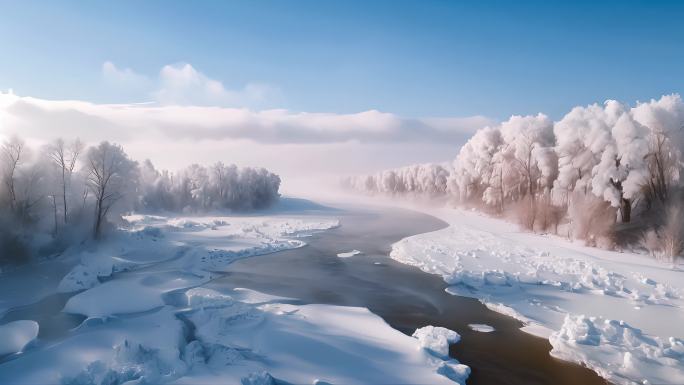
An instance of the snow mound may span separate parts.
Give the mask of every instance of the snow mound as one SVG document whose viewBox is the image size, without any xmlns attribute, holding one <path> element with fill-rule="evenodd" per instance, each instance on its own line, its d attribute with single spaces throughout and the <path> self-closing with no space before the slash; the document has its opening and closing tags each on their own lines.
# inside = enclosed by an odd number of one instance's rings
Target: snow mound
<svg viewBox="0 0 684 385">
<path fill-rule="evenodd" d="M 610 381 L 619 384 L 632 384 L 636 380 L 643 383 L 684 383 L 684 340 L 672 337 L 663 342 L 660 338 L 646 336 L 640 330 L 620 321 L 589 317 L 567 315 L 560 331 L 552 334 L 549 340 L 553 347 L 551 354 L 556 357 L 581 363 L 591 368 Z"/>
<path fill-rule="evenodd" d="M 353 250 L 349 252 L 338 253 L 337 256 L 341 258 L 347 258 L 358 255 L 362 254 L 362 252 L 358 250 Z"/>
<path fill-rule="evenodd" d="M 155 288 L 143 285 L 142 283 L 134 280 L 112 280 L 95 287 L 72 297 L 67 301 L 63 311 L 68 313 L 81 314 L 91 318 L 107 317 L 117 314 L 133 313 L 140 312 L 156 308 L 164 305 L 160 291 Z"/>
<path fill-rule="evenodd" d="M 469 324 L 468 326 L 473 330 L 478 332 L 489 333 L 495 331 L 494 327 L 484 324 Z"/>
<path fill-rule="evenodd" d="M 448 358 L 449 349 L 449 345 L 460 341 L 460 336 L 457 332 L 441 327 L 435 327 L 430 325 L 417 329 L 412 336 L 418 339 L 419 346 L 438 357 L 444 359 Z"/>
<path fill-rule="evenodd" d="M 39 329 L 39 326 L 37 322 L 29 320 L 18 320 L 0 326 L 0 356 L 3 355 L 15 353 L 22 351 L 27 345 L 37 337 Z"/>
</svg>

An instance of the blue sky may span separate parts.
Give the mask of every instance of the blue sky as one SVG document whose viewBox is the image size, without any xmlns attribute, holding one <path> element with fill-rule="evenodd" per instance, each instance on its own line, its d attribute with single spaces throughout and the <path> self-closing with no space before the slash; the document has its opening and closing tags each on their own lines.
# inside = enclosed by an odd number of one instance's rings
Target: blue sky
<svg viewBox="0 0 684 385">
<path fill-rule="evenodd" d="M 670 1 L 329 1 L 300 1 L 0 1 L 0 89 L 13 88 L 17 94 L 52 99 L 76 99 L 97 102 L 135 102 L 150 99 L 144 86 L 125 90 L 103 81 L 102 65 L 106 60 L 154 80 L 164 65 L 186 62 L 206 76 L 222 82 L 226 89 L 240 89 L 251 83 L 267 84 L 278 92 L 258 106 L 262 108 L 285 108 L 295 111 L 349 113 L 374 109 L 411 117 L 483 115 L 497 119 L 541 111 L 557 119 L 574 106 L 612 98 L 630 103 L 684 90 L 684 2 Z"/>
</svg>

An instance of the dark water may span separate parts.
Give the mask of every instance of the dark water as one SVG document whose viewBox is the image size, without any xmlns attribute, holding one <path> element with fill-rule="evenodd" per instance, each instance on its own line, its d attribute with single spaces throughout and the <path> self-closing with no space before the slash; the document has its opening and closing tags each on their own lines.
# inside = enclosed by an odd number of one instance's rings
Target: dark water
<svg viewBox="0 0 684 385">
<path fill-rule="evenodd" d="M 475 299 L 449 295 L 444 290 L 447 284 L 438 276 L 424 273 L 418 269 L 395 262 L 388 257 L 391 244 L 407 236 L 436 230 L 447 226 L 444 222 L 424 214 L 398 209 L 356 209 L 335 213 L 341 220 L 341 228 L 320 233 L 308 239 L 306 247 L 238 261 L 229 266 L 227 275 L 206 285 L 210 287 L 244 287 L 271 294 L 296 298 L 308 303 L 315 303 L 367 307 L 393 327 L 409 335 L 417 328 L 427 325 L 442 326 L 456 331 L 463 337 L 460 343 L 451 346 L 450 355 L 472 368 L 468 384 L 524 384 L 577 385 L 606 384 L 604 380 L 588 369 L 552 358 L 549 354 L 551 347 L 547 340 L 532 336 L 519 330 L 520 322 L 491 311 Z M 468 327 L 468 323 L 485 323 L 497 329 L 491 333 L 474 332 Z M 361 250 L 365 255 L 339 259 L 335 254 L 354 250 Z"/>
<path fill-rule="evenodd" d="M 28 305 L 14 308 L 8 311 L 0 320 L 0 324 L 3 324 L 19 320 L 35 320 L 39 325 L 38 338 L 42 340 L 53 340 L 67 335 L 70 330 L 80 325 L 86 317 L 81 315 L 64 313 L 62 310 L 68 299 L 77 293 L 57 293 L 49 296 L 35 303 Z"/>
</svg>

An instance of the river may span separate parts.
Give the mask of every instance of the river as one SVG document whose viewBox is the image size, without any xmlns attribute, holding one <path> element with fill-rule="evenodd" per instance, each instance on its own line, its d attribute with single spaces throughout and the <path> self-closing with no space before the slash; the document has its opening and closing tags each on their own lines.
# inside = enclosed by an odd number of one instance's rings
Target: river
<svg viewBox="0 0 684 385">
<path fill-rule="evenodd" d="M 222 288 L 243 287 L 275 295 L 297 298 L 303 302 L 365 307 L 381 317 L 392 327 L 409 335 L 417 328 L 427 325 L 442 326 L 456 331 L 463 337 L 460 342 L 451 346 L 450 355 L 473 369 L 467 384 L 517 384 L 582 385 L 607 384 L 604 380 L 589 369 L 553 358 L 549 354 L 551 347 L 548 341 L 522 332 L 519 321 L 492 311 L 475 299 L 451 295 L 445 292 L 447 285 L 439 276 L 425 273 L 417 268 L 398 263 L 388 256 L 393 243 L 407 236 L 438 230 L 448 225 L 442 221 L 422 213 L 396 208 L 374 208 L 353 206 L 336 213 L 342 223 L 339 228 L 319 233 L 309 238 L 305 247 L 241 260 L 230 265 L 225 276 L 209 283 L 207 287 Z M 486 324 L 495 328 L 494 332 L 484 333 L 471 330 L 467 324 Z M 338 258 L 337 253 L 355 250 L 361 250 L 363 254 L 347 258 Z"/>
<path fill-rule="evenodd" d="M 450 355 L 473 369 L 467 384 L 509 384 L 590 385 L 607 383 L 593 372 L 580 366 L 555 359 L 549 355 L 551 347 L 547 340 L 535 337 L 520 331 L 521 322 L 492 311 L 475 299 L 451 295 L 445 292 L 446 284 L 440 277 L 394 261 L 388 256 L 393 243 L 405 237 L 444 228 L 448 224 L 428 215 L 403 209 L 370 207 L 354 205 L 329 213 L 340 219 L 340 227 L 321 232 L 307 238 L 305 247 L 239 260 L 217 273 L 219 277 L 202 286 L 218 289 L 247 288 L 274 295 L 294 298 L 299 302 L 365 307 L 382 318 L 392 327 L 410 336 L 416 328 L 428 325 L 441 326 L 457 331 L 463 339 L 450 347 Z M 34 319 L 40 324 L 39 340 L 45 343 L 69 337 L 85 317 L 66 314 L 60 311 L 72 294 L 52 294 L 31 305 L 13 307 L 0 318 L 0 324 L 20 319 Z M 484 333 L 471 330 L 467 324 L 486 324 L 495 328 L 494 332 Z M 364 254 L 341 259 L 336 254 L 358 249 Z M 0 363 L 19 356 L 0 357 Z M 148 267 L 152 273 L 162 265 Z M 174 300 L 169 295 L 166 302 Z"/>
</svg>

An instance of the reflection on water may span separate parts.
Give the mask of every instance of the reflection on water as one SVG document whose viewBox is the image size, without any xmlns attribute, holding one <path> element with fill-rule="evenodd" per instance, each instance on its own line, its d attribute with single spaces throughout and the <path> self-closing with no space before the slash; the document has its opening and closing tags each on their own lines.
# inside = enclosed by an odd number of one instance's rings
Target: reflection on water
<svg viewBox="0 0 684 385">
<path fill-rule="evenodd" d="M 424 273 L 418 269 L 395 262 L 388 257 L 391 244 L 406 236 L 436 230 L 447 226 L 444 222 L 426 215 L 400 209 L 353 209 L 338 213 L 342 226 L 316 235 L 308 239 L 306 247 L 238 261 L 230 265 L 225 276 L 210 283 L 207 287 L 245 287 L 271 294 L 297 298 L 304 302 L 366 307 L 380 316 L 393 327 L 409 335 L 417 328 L 427 325 L 441 326 L 456 330 L 464 338 L 450 349 L 451 355 L 474 370 L 467 384 L 547 384 L 552 385 L 605 384 L 604 380 L 588 369 L 554 359 L 548 355 L 551 347 L 548 341 L 520 332 L 520 322 L 489 310 L 477 300 L 450 295 L 445 292 L 446 285 L 440 277 Z M 488 324 L 495 328 L 494 332 L 482 333 L 471 330 L 467 324 Z M 364 253 L 350 258 L 339 258 L 336 254 L 357 249 Z"/>
</svg>

